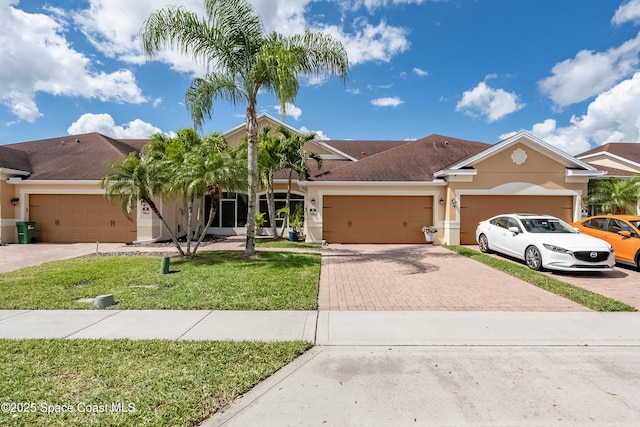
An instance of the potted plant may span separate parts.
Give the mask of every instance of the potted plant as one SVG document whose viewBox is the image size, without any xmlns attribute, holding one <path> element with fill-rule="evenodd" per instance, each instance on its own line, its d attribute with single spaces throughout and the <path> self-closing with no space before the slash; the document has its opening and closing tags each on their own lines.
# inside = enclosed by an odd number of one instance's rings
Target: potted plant
<svg viewBox="0 0 640 427">
<path fill-rule="evenodd" d="M 423 234 L 424 232 L 425 239 L 427 243 L 433 243 L 435 238 L 435 235 L 438 231 L 436 227 L 431 225 L 432 226 L 423 226 L 422 229 Z"/>
<path fill-rule="evenodd" d="M 303 216 L 302 205 L 298 204 L 294 210 L 293 214 L 289 217 L 289 225 L 292 231 L 289 231 L 289 235 L 290 241 L 295 242 L 299 241 L 299 232 L 303 225 Z"/>
<path fill-rule="evenodd" d="M 266 223 L 265 214 L 264 212 L 259 212 L 261 213 L 256 214 L 255 221 L 256 234 L 261 235 L 263 234 L 263 227 L 264 227 Z"/>
</svg>

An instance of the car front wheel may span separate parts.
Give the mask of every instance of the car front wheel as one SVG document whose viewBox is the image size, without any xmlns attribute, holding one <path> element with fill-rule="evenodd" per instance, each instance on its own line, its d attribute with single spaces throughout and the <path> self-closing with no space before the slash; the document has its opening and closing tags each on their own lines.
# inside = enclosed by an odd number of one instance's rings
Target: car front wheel
<svg viewBox="0 0 640 427">
<path fill-rule="evenodd" d="M 490 252 L 488 239 L 485 234 L 481 234 L 478 238 L 478 242 L 480 251 L 484 253 L 488 253 Z"/>
<path fill-rule="evenodd" d="M 539 250 L 534 246 L 529 246 L 525 252 L 525 260 L 528 267 L 533 270 L 539 271 L 542 267 L 542 257 Z"/>
</svg>

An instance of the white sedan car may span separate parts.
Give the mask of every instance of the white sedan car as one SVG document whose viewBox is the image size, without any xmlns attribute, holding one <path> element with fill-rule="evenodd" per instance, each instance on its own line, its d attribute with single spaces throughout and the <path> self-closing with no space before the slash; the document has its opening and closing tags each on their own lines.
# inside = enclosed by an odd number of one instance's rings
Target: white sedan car
<svg viewBox="0 0 640 427">
<path fill-rule="evenodd" d="M 607 242 L 578 232 L 568 224 L 558 218 L 546 215 L 518 214 L 502 214 L 479 223 L 476 232 L 476 237 L 480 250 L 485 253 L 493 251 L 517 258 L 525 261 L 528 267 L 534 270 L 549 269 L 567 271 L 610 271 L 616 263 L 613 249 Z"/>
</svg>

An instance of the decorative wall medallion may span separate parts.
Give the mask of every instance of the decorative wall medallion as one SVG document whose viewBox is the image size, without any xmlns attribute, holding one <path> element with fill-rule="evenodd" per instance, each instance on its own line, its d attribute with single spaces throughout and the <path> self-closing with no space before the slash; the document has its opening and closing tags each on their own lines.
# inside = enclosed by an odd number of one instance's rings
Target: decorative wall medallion
<svg viewBox="0 0 640 427">
<path fill-rule="evenodd" d="M 524 164 L 528 156 L 524 150 L 520 148 L 518 148 L 512 153 L 511 158 L 516 165 L 520 165 Z"/>
</svg>

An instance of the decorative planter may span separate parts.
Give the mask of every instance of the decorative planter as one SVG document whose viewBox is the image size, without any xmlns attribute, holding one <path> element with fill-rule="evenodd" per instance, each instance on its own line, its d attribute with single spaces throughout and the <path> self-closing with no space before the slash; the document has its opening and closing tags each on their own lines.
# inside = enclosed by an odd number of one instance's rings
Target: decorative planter
<svg viewBox="0 0 640 427">
<path fill-rule="evenodd" d="M 435 233 L 426 232 L 426 230 L 424 233 L 425 239 L 427 243 L 433 243 L 435 239 Z"/>
<path fill-rule="evenodd" d="M 297 231 L 289 231 L 289 240 L 293 242 L 297 242 L 299 239 L 299 232 Z"/>
</svg>

